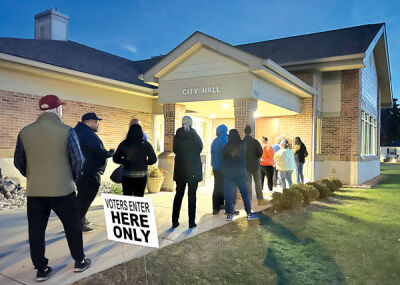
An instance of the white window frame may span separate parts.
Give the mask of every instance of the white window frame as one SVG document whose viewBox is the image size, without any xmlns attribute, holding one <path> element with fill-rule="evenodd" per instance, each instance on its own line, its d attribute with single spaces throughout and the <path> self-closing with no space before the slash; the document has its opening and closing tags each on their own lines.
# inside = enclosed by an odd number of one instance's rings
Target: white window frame
<svg viewBox="0 0 400 285">
<path fill-rule="evenodd" d="M 360 154 L 363 156 L 376 156 L 377 154 L 377 119 L 365 110 L 362 110 L 361 119 L 361 147 Z"/>
</svg>

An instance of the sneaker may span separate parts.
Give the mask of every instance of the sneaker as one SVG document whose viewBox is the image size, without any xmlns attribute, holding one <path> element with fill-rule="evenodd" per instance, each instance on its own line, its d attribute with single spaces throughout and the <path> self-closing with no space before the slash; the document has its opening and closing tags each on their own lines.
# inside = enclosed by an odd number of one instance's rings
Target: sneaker
<svg viewBox="0 0 400 285">
<path fill-rule="evenodd" d="M 85 233 L 91 232 L 95 231 L 95 229 L 90 227 L 87 225 L 83 225 L 82 228 L 82 232 Z"/>
<path fill-rule="evenodd" d="M 229 222 L 233 220 L 233 215 L 229 214 L 228 214 L 226 218 L 226 221 L 230 221 Z"/>
<path fill-rule="evenodd" d="M 85 271 L 89 266 L 90 268 L 91 263 L 91 259 L 87 258 L 85 258 L 80 262 L 75 262 L 74 272 L 81 272 Z"/>
<path fill-rule="evenodd" d="M 247 215 L 247 220 L 250 221 L 254 219 L 260 218 L 258 217 L 259 216 L 253 213 Z"/>
<path fill-rule="evenodd" d="M 264 199 L 260 199 L 259 201 L 258 199 L 258 205 L 267 205 L 268 203 L 268 201 Z"/>
<path fill-rule="evenodd" d="M 36 281 L 38 282 L 42 282 L 47 280 L 49 276 L 52 271 L 52 268 L 48 266 L 43 270 L 38 270 L 36 276 Z"/>
<path fill-rule="evenodd" d="M 232 214 L 233 215 L 239 215 L 240 213 L 240 211 L 236 210 L 234 210 Z M 225 213 L 226 214 L 227 214 L 226 210 Z"/>
<path fill-rule="evenodd" d="M 179 222 L 173 222 L 172 227 L 173 228 L 175 228 L 179 226 Z"/>
<path fill-rule="evenodd" d="M 193 228 L 197 227 L 197 224 L 195 223 L 191 223 L 193 224 L 189 224 L 189 228 Z"/>
</svg>

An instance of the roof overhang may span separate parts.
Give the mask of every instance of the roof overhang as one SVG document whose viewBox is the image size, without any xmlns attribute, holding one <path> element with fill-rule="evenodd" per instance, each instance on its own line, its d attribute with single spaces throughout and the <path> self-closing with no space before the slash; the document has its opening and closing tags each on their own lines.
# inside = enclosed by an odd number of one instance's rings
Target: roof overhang
<svg viewBox="0 0 400 285">
<path fill-rule="evenodd" d="M 288 62 L 280 64 L 284 68 L 289 71 L 308 70 L 316 70 L 324 72 L 329 71 L 347 70 L 354 69 L 360 69 L 366 66 L 365 61 L 372 53 L 374 54 L 379 83 L 381 94 L 381 108 L 388 108 L 392 107 L 392 99 L 393 99 L 390 67 L 385 23 L 381 28 L 376 35 L 364 53 L 314 59 L 294 62 Z"/>
<path fill-rule="evenodd" d="M 248 66 L 249 72 L 282 88 L 301 97 L 309 97 L 318 92 L 315 89 L 304 82 L 271 60 L 269 59 L 263 59 L 241 50 L 226 43 L 200 32 L 196 32 L 188 38 L 142 75 L 139 77 L 146 83 L 158 86 L 159 79 L 171 71 L 201 47 L 205 47 Z"/>
<path fill-rule="evenodd" d="M 74 82 L 78 82 L 82 84 L 104 88 L 121 92 L 133 94 L 137 96 L 152 98 L 157 98 L 155 89 L 140 86 L 103 77 L 77 71 L 41 62 L 15 56 L 3 53 L 0 53 L 0 67 L 3 67 L 46 76 Z"/>
</svg>

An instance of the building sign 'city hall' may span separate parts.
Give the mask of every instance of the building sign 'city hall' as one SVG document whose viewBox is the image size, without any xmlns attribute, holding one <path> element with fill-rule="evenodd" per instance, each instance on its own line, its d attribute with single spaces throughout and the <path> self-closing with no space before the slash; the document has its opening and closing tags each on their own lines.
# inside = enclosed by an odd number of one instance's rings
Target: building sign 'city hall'
<svg viewBox="0 0 400 285">
<path fill-rule="evenodd" d="M 211 86 L 199 88 L 195 87 L 196 88 L 186 88 L 182 89 L 182 95 L 188 95 L 207 94 L 214 94 L 221 93 L 221 90 L 219 85 L 214 85 L 216 86 Z"/>
</svg>

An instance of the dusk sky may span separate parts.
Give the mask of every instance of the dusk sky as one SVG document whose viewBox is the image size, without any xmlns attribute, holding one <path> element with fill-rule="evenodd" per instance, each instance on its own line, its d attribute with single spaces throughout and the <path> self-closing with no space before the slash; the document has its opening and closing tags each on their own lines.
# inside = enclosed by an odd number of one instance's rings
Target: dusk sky
<svg viewBox="0 0 400 285">
<path fill-rule="evenodd" d="M 58 11 L 69 16 L 69 39 L 110 53 L 134 60 L 144 59 L 167 53 L 197 30 L 208 34 L 233 45 L 317 32 L 359 25 L 386 22 L 393 91 L 395 97 L 400 98 L 400 1 L 392 0 L 337 0 L 333 1 L 313 0 L 281 0 L 233 0 L 229 1 L 205 0 L 201 1 L 179 0 L 175 1 L 115 0 L 111 1 L 91 0 L 80 1 L 32 0 L 0 0 L 0 37 L 33 38 L 34 32 L 34 15 L 56 6 Z"/>
</svg>

